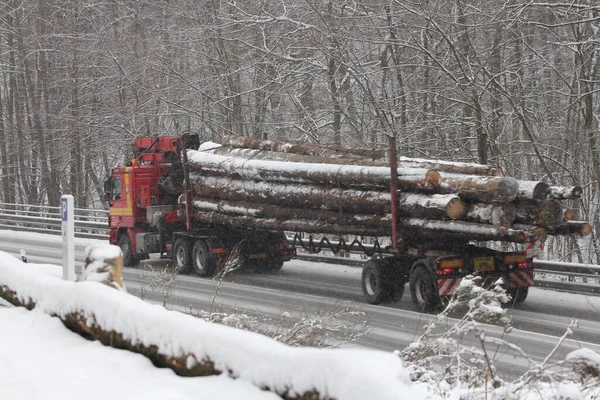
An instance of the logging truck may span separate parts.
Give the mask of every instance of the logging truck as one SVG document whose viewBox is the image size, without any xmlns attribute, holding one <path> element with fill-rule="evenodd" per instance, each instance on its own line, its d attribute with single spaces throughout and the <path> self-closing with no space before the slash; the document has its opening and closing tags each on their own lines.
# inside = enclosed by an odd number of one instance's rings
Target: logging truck
<svg viewBox="0 0 600 400">
<path fill-rule="evenodd" d="M 196 136 L 135 138 L 132 161 L 113 169 L 105 184 L 105 198 L 109 205 L 109 241 L 122 249 L 125 266 L 131 266 L 155 253 L 164 254 L 181 273 L 193 272 L 202 277 L 211 277 L 233 257 L 257 272 L 276 272 L 301 249 L 313 254 L 327 248 L 335 253 L 361 251 L 369 257 L 363 267 L 361 283 L 366 301 L 373 304 L 400 300 L 408 282 L 412 300 L 420 310 L 431 311 L 456 290 L 464 276 L 479 274 L 486 283 L 500 279 L 515 303 L 523 302 L 534 281 L 532 251 L 540 248 L 547 235 L 587 235 L 591 229 L 588 223 L 574 220 L 573 212 L 560 204 L 558 200 L 579 198 L 582 188 L 551 186 L 539 181 L 524 181 L 502 176 L 498 169 L 485 165 L 400 157 L 395 154 L 395 144 L 390 145 L 389 151 L 232 137 L 224 137 L 220 143 L 200 143 Z M 489 241 L 513 245 L 512 251 L 500 251 L 484 245 Z"/>
</svg>

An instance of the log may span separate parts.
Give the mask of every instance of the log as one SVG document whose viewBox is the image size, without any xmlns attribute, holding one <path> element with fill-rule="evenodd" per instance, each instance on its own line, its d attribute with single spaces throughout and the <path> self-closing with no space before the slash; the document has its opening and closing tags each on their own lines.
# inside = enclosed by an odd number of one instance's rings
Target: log
<svg viewBox="0 0 600 400">
<path fill-rule="evenodd" d="M 442 172 L 470 175 L 501 176 L 501 171 L 494 167 L 487 165 L 473 163 L 455 162 L 432 159 L 412 158 L 401 156 L 398 161 L 399 167 L 412 168 L 422 168 L 433 169 Z"/>
<path fill-rule="evenodd" d="M 323 163 L 341 165 L 346 164 L 350 165 L 373 166 L 385 166 L 389 167 L 389 161 L 386 159 L 378 159 L 374 160 L 358 158 L 333 158 L 283 152 L 268 151 L 249 148 L 222 147 L 218 148 L 211 148 L 215 154 L 262 160 L 293 162 L 316 163 Z M 452 162 L 439 160 L 433 160 L 417 158 L 399 157 L 398 162 L 398 168 L 420 168 L 431 169 L 443 172 L 464 174 L 471 175 L 481 175 L 496 176 L 500 175 L 499 170 L 489 166 L 480 164 Z"/>
<path fill-rule="evenodd" d="M 206 174 L 261 181 L 288 183 L 305 183 L 338 187 L 380 188 L 388 189 L 391 181 L 390 169 L 386 167 L 375 167 L 348 165 L 321 164 L 319 163 L 311 164 L 296 162 L 282 162 L 250 159 L 226 156 L 205 152 L 190 150 L 188 154 L 190 171 Z M 400 190 L 413 191 L 435 189 L 439 183 L 439 175 L 437 171 L 422 169 L 398 168 L 398 186 Z"/>
<path fill-rule="evenodd" d="M 379 228 L 391 230 L 391 215 L 343 213 L 329 210 L 322 210 L 286 207 L 278 205 L 253 203 L 251 202 L 224 200 L 203 199 L 196 197 L 193 203 L 194 211 L 208 212 L 215 211 L 223 214 L 249 216 L 247 217 L 286 220 L 300 219 L 321 221 L 328 224 L 351 225 L 362 226 L 366 228 Z"/>
<path fill-rule="evenodd" d="M 592 225 L 585 221 L 565 221 L 557 227 L 548 231 L 548 234 L 553 235 L 561 235 L 570 236 L 574 235 L 585 236 L 589 235 L 592 231 Z"/>
<path fill-rule="evenodd" d="M 441 221 L 418 219 L 402 219 L 402 233 L 403 239 L 410 241 L 421 240 L 440 241 L 438 242 L 459 240 L 482 241 L 492 240 L 495 241 L 503 241 L 519 243 L 528 243 L 536 237 L 541 236 L 545 236 L 546 232 L 542 227 L 522 225 L 510 227 L 486 225 L 468 222 L 458 221 Z M 407 237 L 404 233 L 410 233 L 411 236 Z"/>
<path fill-rule="evenodd" d="M 570 221 L 575 220 L 576 216 L 576 214 L 574 210 L 568 208 L 564 208 L 563 211 L 564 211 L 563 216 L 563 220 L 568 221 Z"/>
<path fill-rule="evenodd" d="M 509 228 L 459 221 L 428 220 L 415 218 L 404 218 L 399 220 L 400 224 L 400 235 L 406 243 L 419 242 L 424 240 L 442 243 L 446 241 L 465 240 L 489 240 L 528 243 L 537 235 L 545 235 L 545 231 L 542 227 L 530 226 L 523 226 Z M 360 236 L 390 236 L 392 228 L 377 228 L 360 225 L 350 225 L 328 224 L 322 221 L 301 219 L 283 220 L 231 215 L 215 212 L 195 211 L 193 217 L 195 221 L 206 224 L 215 224 L 225 226 L 246 227 L 250 229 L 343 235 Z"/>
<path fill-rule="evenodd" d="M 222 200 L 245 201 L 253 203 L 264 203 L 301 208 L 323 209 L 349 213 L 391 214 L 391 197 L 389 192 L 365 191 L 350 189 L 327 188 L 311 185 L 289 184 L 284 185 L 271 182 L 257 182 L 209 176 L 205 177 L 192 173 L 190 177 L 196 197 Z M 401 193 L 399 197 L 399 214 L 407 216 L 421 216 L 436 219 L 460 219 L 464 214 L 464 203 L 457 195 L 432 195 L 413 193 Z"/>
<path fill-rule="evenodd" d="M 569 187 L 561 186 L 550 186 L 549 189 L 550 190 L 549 197 L 555 199 L 559 200 L 564 199 L 577 199 L 581 197 L 582 192 L 582 188 L 579 186 L 573 186 Z"/>
<path fill-rule="evenodd" d="M 516 216 L 516 206 L 512 203 L 465 203 L 465 215 L 463 219 L 466 221 L 489 224 L 503 226 L 510 226 L 514 223 Z"/>
<path fill-rule="evenodd" d="M 517 212 L 516 215 L 515 222 L 525 224 L 537 225 L 549 229 L 553 229 L 559 226 L 563 222 L 564 211 L 562 206 L 555 200 L 550 200 L 540 201 L 520 199 L 515 202 Z"/>
<path fill-rule="evenodd" d="M 387 191 L 372 191 L 335 188 L 327 188 L 313 185 L 291 184 L 281 184 L 274 182 L 258 182 L 215 176 L 205 176 L 195 173 L 191 173 L 190 178 L 195 196 L 215 199 L 253 202 L 258 203 L 266 203 L 293 207 L 338 210 L 346 212 L 383 214 L 391 212 L 390 195 Z"/>
<path fill-rule="evenodd" d="M 213 211 L 194 211 L 192 218 L 197 222 L 209 225 L 216 225 L 234 227 L 238 228 L 243 227 L 249 229 L 277 231 L 285 231 L 341 235 L 364 236 L 391 236 L 391 222 L 389 228 L 376 228 L 366 227 L 362 225 L 349 225 L 329 224 L 323 221 L 315 220 L 298 219 L 280 220 L 272 218 L 256 218 L 245 216 L 231 215 Z"/>
<path fill-rule="evenodd" d="M 401 193 L 399 197 L 399 215 L 404 216 L 419 217 L 431 219 L 461 219 L 465 214 L 465 204 L 457 195 L 443 195 L 437 194 L 429 195 L 413 193 Z"/>
<path fill-rule="evenodd" d="M 515 200 L 519 192 L 519 185 L 516 179 L 509 177 L 462 175 L 458 174 L 440 173 L 441 178 L 439 187 L 437 191 L 444 194 L 453 193 L 458 194 L 462 199 L 477 202 L 509 202 Z"/>
<path fill-rule="evenodd" d="M 288 153 L 329 158 L 346 158 L 357 159 L 362 158 L 381 159 L 386 157 L 386 149 L 355 148 L 351 147 L 343 147 L 335 145 L 314 144 L 302 142 L 286 142 L 271 140 L 267 140 L 236 136 L 224 136 L 221 141 L 221 145 L 239 148 L 253 149 L 277 152 Z"/>
<path fill-rule="evenodd" d="M 518 180 L 519 190 L 518 197 L 527 199 L 542 200 L 546 199 L 550 193 L 550 187 L 545 182 L 539 181 L 534 181 Z"/>
<path fill-rule="evenodd" d="M 325 162 L 355 164 L 362 162 L 366 164 L 369 160 L 377 165 L 389 165 L 386 149 L 377 149 L 350 147 L 343 147 L 332 145 L 313 144 L 293 141 L 285 142 L 233 136 L 226 136 L 221 141 L 221 145 L 233 148 L 251 150 L 259 150 L 270 154 L 264 154 L 260 157 L 279 157 L 272 153 L 291 154 L 316 157 L 329 161 L 305 161 L 309 162 Z M 500 175 L 500 170 L 491 166 L 473 163 L 454 162 L 439 160 L 403 157 L 399 157 L 398 162 L 399 168 L 419 168 L 432 169 L 452 173 L 459 173 L 471 175 L 481 175 L 496 176 Z"/>
</svg>

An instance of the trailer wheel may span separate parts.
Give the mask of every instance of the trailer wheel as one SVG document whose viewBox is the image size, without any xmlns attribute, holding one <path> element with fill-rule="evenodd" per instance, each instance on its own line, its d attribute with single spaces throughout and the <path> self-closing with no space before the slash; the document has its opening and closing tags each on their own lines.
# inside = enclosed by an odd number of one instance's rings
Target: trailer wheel
<svg viewBox="0 0 600 400">
<path fill-rule="evenodd" d="M 436 308 L 440 301 L 440 300 L 435 282 L 431 274 L 426 266 L 421 263 L 413 268 L 410 275 L 409 282 L 412 300 L 421 312 L 431 312 Z"/>
<path fill-rule="evenodd" d="M 277 273 L 283 268 L 284 262 L 280 260 L 273 259 L 266 261 L 262 261 L 252 264 L 253 271 L 259 274 L 270 273 Z"/>
<path fill-rule="evenodd" d="M 528 295 L 528 291 L 529 287 L 520 287 L 518 288 L 511 288 L 506 290 L 506 293 L 511 296 L 511 301 L 510 299 L 509 304 L 513 304 L 511 305 L 523 303 L 526 299 Z"/>
<path fill-rule="evenodd" d="M 208 242 L 205 240 L 200 239 L 195 241 L 192 251 L 192 267 L 197 275 L 201 277 L 205 277 L 214 275 L 216 268 L 216 264 L 212 256 Z"/>
<path fill-rule="evenodd" d="M 280 260 L 271 260 L 269 263 L 269 268 L 271 272 L 276 273 L 280 272 L 283 267 L 284 263 L 284 261 Z"/>
<path fill-rule="evenodd" d="M 136 259 L 133 253 L 131 241 L 130 237 L 126 232 L 120 235 L 118 242 L 118 246 L 120 247 L 123 257 L 123 262 L 125 267 L 133 267 L 136 263 Z"/>
<path fill-rule="evenodd" d="M 362 285 L 363 293 L 367 302 L 370 304 L 379 304 L 390 299 L 391 291 L 387 281 L 386 280 L 386 268 L 387 266 L 384 260 L 377 259 L 373 259 L 366 262 L 363 268 L 361 281 Z"/>
<path fill-rule="evenodd" d="M 173 248 L 173 256 L 174 266 L 179 273 L 184 274 L 188 274 L 191 266 L 190 257 L 191 259 L 190 242 L 184 238 L 180 238 L 175 241 Z"/>
</svg>

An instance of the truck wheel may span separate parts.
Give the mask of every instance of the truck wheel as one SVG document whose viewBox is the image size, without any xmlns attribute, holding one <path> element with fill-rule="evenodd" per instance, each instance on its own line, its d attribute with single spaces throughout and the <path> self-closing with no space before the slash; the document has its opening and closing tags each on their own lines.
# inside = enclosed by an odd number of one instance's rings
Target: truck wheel
<svg viewBox="0 0 600 400">
<path fill-rule="evenodd" d="M 390 297 L 389 298 L 391 302 L 399 302 L 402 298 L 404 294 L 405 285 L 407 281 L 407 275 L 402 263 L 398 260 L 393 258 L 385 259 L 386 265 L 386 271 L 387 275 L 386 280 L 389 286 Z"/>
<path fill-rule="evenodd" d="M 216 268 L 216 264 L 213 258 L 211 253 L 210 248 L 206 240 L 196 240 L 193 247 L 192 252 L 192 265 L 193 269 L 197 275 L 201 277 L 205 277 L 214 275 Z"/>
<path fill-rule="evenodd" d="M 370 260 L 365 263 L 363 268 L 361 281 L 362 285 L 363 293 L 367 302 L 370 304 L 379 304 L 382 302 L 389 300 L 391 293 L 389 285 L 386 279 L 386 263 L 382 260 Z"/>
<path fill-rule="evenodd" d="M 276 273 L 280 272 L 284 264 L 284 261 L 280 260 L 272 260 L 268 262 L 269 268 L 269 269 L 271 272 Z"/>
<path fill-rule="evenodd" d="M 415 267 L 410 274 L 409 283 L 412 300 L 421 312 L 431 312 L 436 308 L 440 301 L 436 285 L 431 275 L 426 266 L 421 264 Z"/>
<path fill-rule="evenodd" d="M 188 274 L 191 266 L 190 257 L 190 242 L 184 238 L 180 238 L 175 241 L 173 248 L 173 256 L 174 266 L 180 274 Z"/>
<path fill-rule="evenodd" d="M 118 241 L 118 245 L 122 252 L 123 258 L 123 262 L 125 267 L 133 267 L 136 263 L 136 259 L 132 249 L 131 239 L 126 232 L 119 237 Z"/>
<path fill-rule="evenodd" d="M 518 288 L 514 288 L 508 289 L 507 288 L 506 293 L 511 296 L 511 301 L 510 299 L 509 304 L 518 304 L 522 303 L 526 300 L 528 293 L 528 291 L 529 287 L 520 287 Z"/>
</svg>

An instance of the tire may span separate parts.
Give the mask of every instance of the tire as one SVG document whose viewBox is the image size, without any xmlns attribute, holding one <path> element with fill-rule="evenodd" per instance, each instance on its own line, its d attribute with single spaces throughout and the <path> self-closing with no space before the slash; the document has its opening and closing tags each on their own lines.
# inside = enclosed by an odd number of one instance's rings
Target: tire
<svg viewBox="0 0 600 400">
<path fill-rule="evenodd" d="M 195 241 L 192 250 L 192 256 L 191 260 L 192 268 L 198 276 L 203 277 L 213 276 L 216 271 L 216 264 L 211 252 L 210 247 L 207 241 L 202 239 L 200 239 Z"/>
<path fill-rule="evenodd" d="M 413 268 L 410 274 L 409 281 L 411 296 L 413 302 L 421 312 L 431 312 L 439 305 L 440 301 L 436 283 L 433 278 L 428 268 L 423 264 L 419 264 Z"/>
<path fill-rule="evenodd" d="M 251 264 L 252 270 L 256 273 L 260 274 L 273 273 L 277 273 L 283 268 L 284 262 L 280 260 L 275 259 L 271 259 L 267 261 L 262 261 Z"/>
<path fill-rule="evenodd" d="M 382 260 L 374 259 L 366 262 L 363 268 L 361 279 L 362 288 L 365 299 L 370 304 L 376 305 L 389 300 L 391 296 L 391 291 L 387 281 L 386 280 L 386 263 Z"/>
<path fill-rule="evenodd" d="M 275 259 L 273 260 L 272 260 L 268 263 L 270 272 L 275 273 L 276 273 L 280 272 L 283 267 L 284 263 L 284 261 Z"/>
<path fill-rule="evenodd" d="M 179 273 L 184 274 L 189 273 L 191 266 L 191 256 L 190 241 L 183 238 L 178 238 L 173 246 L 173 263 L 175 268 Z"/>
<path fill-rule="evenodd" d="M 506 290 L 506 293 L 511 296 L 511 300 L 509 302 L 510 306 L 511 305 L 523 303 L 526 299 L 528 295 L 528 291 L 529 287 L 521 287 L 517 288 L 513 288 Z"/>
<path fill-rule="evenodd" d="M 405 289 L 405 285 L 407 281 L 407 275 L 400 260 L 394 258 L 390 258 L 386 260 L 387 266 L 387 276 L 386 281 L 389 286 L 389 298 L 390 302 L 399 302 L 402 298 L 404 294 Z"/>
<path fill-rule="evenodd" d="M 131 240 L 127 232 L 120 235 L 118 241 L 118 245 L 120 248 L 123 255 L 123 262 L 125 267 L 133 267 L 137 262 L 136 258 L 133 252 Z"/>
<path fill-rule="evenodd" d="M 389 300 L 392 302 L 399 302 L 402 298 L 404 294 L 405 288 L 405 281 L 394 281 L 391 286 L 390 289 Z"/>
</svg>

